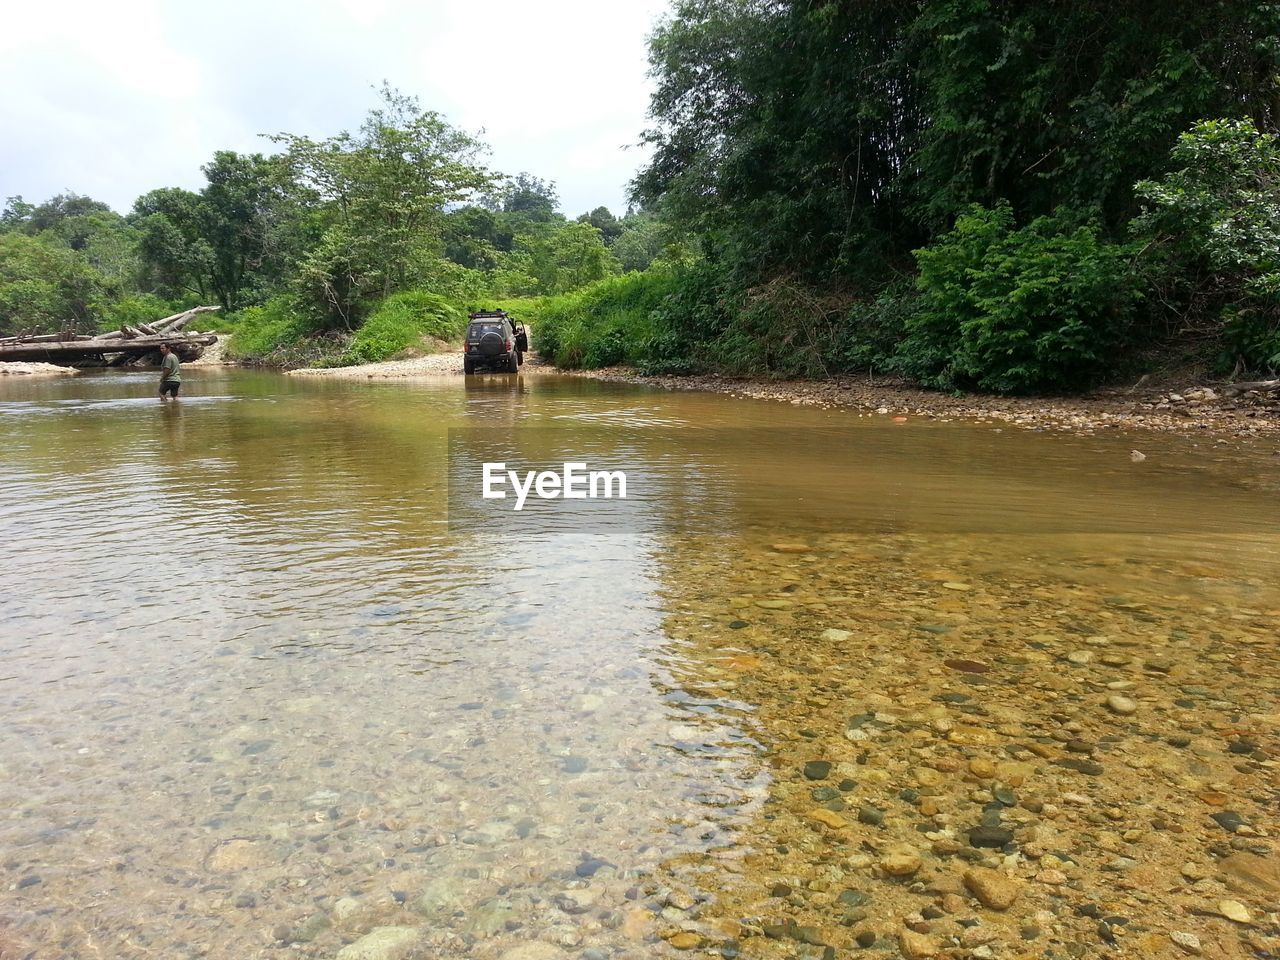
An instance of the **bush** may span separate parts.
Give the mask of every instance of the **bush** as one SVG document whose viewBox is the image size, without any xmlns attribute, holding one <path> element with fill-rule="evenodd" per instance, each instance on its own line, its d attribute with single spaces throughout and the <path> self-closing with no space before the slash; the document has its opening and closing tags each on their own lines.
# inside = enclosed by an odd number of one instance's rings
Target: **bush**
<svg viewBox="0 0 1280 960">
<path fill-rule="evenodd" d="M 452 339 L 461 335 L 467 323 L 466 312 L 442 296 L 422 291 L 407 291 L 389 296 L 381 302 L 356 332 L 346 353 L 342 359 L 343 365 L 384 361 L 416 345 L 425 337 Z"/>
<path fill-rule="evenodd" d="M 1280 138 L 1260 131 L 1248 120 L 1204 120 L 1180 137 L 1170 156 L 1174 169 L 1161 180 L 1139 182 L 1136 190 L 1148 205 L 1134 223 L 1135 232 L 1152 247 L 1148 270 L 1164 301 L 1180 301 L 1185 311 L 1219 325 L 1224 336 L 1222 366 L 1274 369 L 1280 360 Z"/>
<path fill-rule="evenodd" d="M 630 363 L 649 373 L 664 372 L 687 366 L 686 347 L 662 310 L 665 300 L 677 289 L 677 279 L 670 270 L 653 270 L 606 278 L 569 294 L 548 298 L 538 302 L 532 313 L 535 345 L 542 354 L 564 368 L 594 368 Z"/>
<path fill-rule="evenodd" d="M 275 297 L 259 306 L 246 308 L 235 315 L 233 322 L 234 331 L 227 342 L 227 355 L 234 359 L 271 366 L 294 365 L 294 350 L 299 342 L 317 333 L 314 322 L 303 316 L 289 297 Z"/>
<path fill-rule="evenodd" d="M 1081 388 L 1114 370 L 1119 352 L 1129 337 L 1133 309 L 1140 295 L 1129 262 L 1133 248 L 1102 241 L 1093 225 L 1073 227 L 1055 217 L 1041 217 L 1023 229 L 1014 229 L 1013 215 L 1007 205 L 991 209 L 975 207 L 958 219 L 952 231 L 918 252 L 920 307 L 907 321 L 907 336 L 897 349 L 896 367 L 928 385 L 945 389 L 973 387 L 1005 393 Z"/>
<path fill-rule="evenodd" d="M 847 313 L 847 334 L 834 344 L 830 363 L 833 369 L 854 373 L 895 369 L 895 355 L 920 307 L 920 297 L 911 284 L 899 283 L 884 288 L 875 297 L 855 302 Z"/>
</svg>

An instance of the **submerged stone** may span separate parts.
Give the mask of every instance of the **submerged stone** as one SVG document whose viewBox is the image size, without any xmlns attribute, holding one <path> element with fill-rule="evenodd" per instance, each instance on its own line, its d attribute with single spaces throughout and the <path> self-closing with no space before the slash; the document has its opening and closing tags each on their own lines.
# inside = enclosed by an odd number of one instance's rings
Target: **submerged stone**
<svg viewBox="0 0 1280 960">
<path fill-rule="evenodd" d="M 976 848 L 990 848 L 997 849 L 1002 848 L 1013 840 L 1013 832 L 1007 828 L 985 824 L 969 829 L 968 838 L 970 845 Z"/>
</svg>

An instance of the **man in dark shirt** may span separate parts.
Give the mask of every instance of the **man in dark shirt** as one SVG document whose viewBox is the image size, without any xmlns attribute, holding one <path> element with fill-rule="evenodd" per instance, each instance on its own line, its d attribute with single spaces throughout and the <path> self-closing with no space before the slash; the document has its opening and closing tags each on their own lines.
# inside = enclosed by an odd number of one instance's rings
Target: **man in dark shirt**
<svg viewBox="0 0 1280 960">
<path fill-rule="evenodd" d="M 162 401 L 170 397 L 177 399 L 181 383 L 180 364 L 178 356 L 173 352 L 168 344 L 163 344 L 160 348 L 162 356 L 161 373 L 159 388 L 159 394 Z"/>
</svg>

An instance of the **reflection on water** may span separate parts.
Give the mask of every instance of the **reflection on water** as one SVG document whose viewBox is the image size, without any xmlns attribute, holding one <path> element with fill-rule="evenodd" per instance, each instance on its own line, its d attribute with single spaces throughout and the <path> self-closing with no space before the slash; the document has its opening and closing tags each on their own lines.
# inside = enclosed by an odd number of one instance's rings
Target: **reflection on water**
<svg viewBox="0 0 1280 960">
<path fill-rule="evenodd" d="M 687 948 L 748 956 L 819 956 L 869 940 L 892 946 L 905 918 L 968 892 L 956 877 L 973 857 L 997 856 L 1008 870 L 1063 874 L 1007 916 L 1039 930 L 1033 950 L 1074 941 L 1085 878 L 1122 856 L 1151 884 L 1196 859 L 1213 885 L 1212 858 L 1265 846 L 1274 787 L 1276 671 L 1268 658 L 1277 609 L 1275 485 L 1253 457 L 1143 437 L 1147 461 L 1134 465 L 1125 439 L 1047 437 L 957 424 L 903 424 L 691 394 L 665 394 L 552 377 L 371 385 L 194 370 L 181 402 L 159 405 L 146 375 L 114 374 L 0 387 L 0 702 L 3 706 L 0 955 L 258 957 L 280 949 L 325 958 L 357 940 L 381 956 L 638 957 Z M 450 430 L 531 465 L 578 457 L 637 471 L 636 496 L 621 512 L 572 523 L 563 514 L 455 516 L 448 496 L 461 464 Z M 1177 836 L 1107 812 L 1137 795 L 1172 820 L 1184 814 L 1181 792 L 1212 795 L 1250 822 L 1242 835 L 1199 823 Z M 1100 872 L 1129 917 L 1167 936 L 1134 883 L 1125 871 Z M 1247 948 L 1246 936 L 1221 917 L 1183 923 L 1228 956 Z M 1016 831 L 1006 851 L 970 847 L 966 830 L 987 819 Z M 918 923 L 940 946 L 975 938 L 950 914 Z M 880 862 L 895 850 L 925 862 L 904 881 L 885 876 Z M 1033 803 L 993 817 L 992 789 L 1016 789 Z M 1098 702 L 1111 693 L 1140 704 L 1123 726 Z M 1012 919 L 972 949 L 1023 937 Z M 1107 768 L 1100 777 L 1057 763 L 1075 757 Z M 1217 887 L 1176 901 L 1188 917 Z M 821 779 L 805 775 L 813 760 L 833 764 Z M 1258 756 L 1221 749 L 1245 739 Z"/>
</svg>

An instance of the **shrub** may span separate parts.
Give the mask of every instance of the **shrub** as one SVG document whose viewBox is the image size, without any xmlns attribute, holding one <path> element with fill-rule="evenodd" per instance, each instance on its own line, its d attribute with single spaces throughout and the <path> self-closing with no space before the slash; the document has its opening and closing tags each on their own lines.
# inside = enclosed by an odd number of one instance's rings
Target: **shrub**
<svg viewBox="0 0 1280 960">
<path fill-rule="evenodd" d="M 1251 120 L 1204 120 L 1180 137 L 1170 156 L 1175 169 L 1158 181 L 1142 181 L 1136 191 L 1148 204 L 1134 223 L 1135 231 L 1155 248 L 1149 268 L 1153 283 L 1162 290 L 1162 299 L 1181 301 L 1189 312 L 1219 324 L 1224 335 L 1224 367 L 1242 361 L 1245 367 L 1274 369 L 1280 360 L 1280 137 L 1258 131 Z"/>
<path fill-rule="evenodd" d="M 465 328 L 467 317 L 462 309 L 442 296 L 424 291 L 407 291 L 384 298 L 356 332 L 343 359 L 343 365 L 384 361 L 418 344 L 425 337 L 449 339 L 459 336 Z"/>
<path fill-rule="evenodd" d="M 899 283 L 884 288 L 875 297 L 857 301 L 849 308 L 846 318 L 847 332 L 833 344 L 830 361 L 831 369 L 843 372 L 862 372 L 894 369 L 895 354 L 920 307 L 920 297 L 911 284 Z"/>
<path fill-rule="evenodd" d="M 286 353 L 289 347 L 317 332 L 314 323 L 303 316 L 289 297 L 275 297 L 258 306 L 240 310 L 233 320 L 234 331 L 227 342 L 227 355 L 234 359 L 267 365 L 287 365 Z"/>
<path fill-rule="evenodd" d="M 993 209 L 974 207 L 958 219 L 953 230 L 918 252 L 920 307 L 907 321 L 907 335 L 898 348 L 895 366 L 931 386 L 942 388 L 975 387 L 1005 393 L 1078 388 L 1090 384 L 1115 367 L 1119 351 L 1129 337 L 1132 312 L 1140 293 L 1129 263 L 1133 248 L 1102 241 L 1093 225 L 1074 226 L 1055 217 L 1041 217 L 1022 229 L 1015 229 L 1010 208 L 1002 205 Z"/>
<path fill-rule="evenodd" d="M 534 341 L 539 351 L 560 366 L 567 368 L 595 368 L 625 363 L 635 365 L 649 372 L 672 365 L 681 348 L 661 309 L 665 299 L 676 289 L 676 279 L 669 270 L 653 270 L 606 278 L 572 293 L 544 299 L 533 309 Z"/>
</svg>

